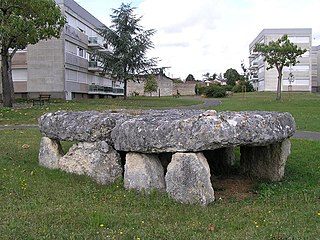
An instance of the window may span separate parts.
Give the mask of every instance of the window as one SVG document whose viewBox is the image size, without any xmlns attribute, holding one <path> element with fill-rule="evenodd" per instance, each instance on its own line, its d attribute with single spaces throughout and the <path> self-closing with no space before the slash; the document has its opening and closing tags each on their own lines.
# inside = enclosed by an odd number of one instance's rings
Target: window
<svg viewBox="0 0 320 240">
<path fill-rule="evenodd" d="M 86 58 L 87 60 L 87 55 L 86 50 L 82 49 L 84 48 L 78 47 L 77 50 L 77 55 L 83 58 Z"/>
</svg>

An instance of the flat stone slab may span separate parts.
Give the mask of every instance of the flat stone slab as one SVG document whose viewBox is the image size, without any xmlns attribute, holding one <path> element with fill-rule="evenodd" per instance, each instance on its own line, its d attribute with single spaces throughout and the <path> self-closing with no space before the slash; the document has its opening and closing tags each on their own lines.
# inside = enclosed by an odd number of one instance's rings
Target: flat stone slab
<svg viewBox="0 0 320 240">
<path fill-rule="evenodd" d="M 111 112 L 101 112 L 93 111 L 75 112 L 60 111 L 53 113 L 49 113 L 42 115 L 39 119 L 39 128 L 42 134 L 47 137 L 53 139 L 58 139 L 62 141 L 94 142 L 98 140 L 102 140 L 107 141 L 111 139 L 111 130 L 116 126 L 116 120 L 120 118 L 124 119 L 126 115 L 125 113 Z"/>
<path fill-rule="evenodd" d="M 295 131 L 295 123 L 291 113 L 265 112 L 224 112 L 193 110 L 159 110 L 157 111 L 147 111 L 142 115 L 118 123 L 112 131 L 112 141 L 116 150 L 121 151 L 128 151 L 148 153 L 175 152 L 195 152 L 233 146 L 265 146 L 271 143 L 280 142 L 292 136 Z"/>
<path fill-rule="evenodd" d="M 39 128 L 43 135 L 49 138 L 69 141 L 94 142 L 98 140 L 109 142 L 118 151 L 150 153 L 175 152 L 195 152 L 233 146 L 263 146 L 277 142 L 281 142 L 294 134 L 295 130 L 295 123 L 293 118 L 290 113 L 266 112 L 217 112 L 213 110 L 206 111 L 202 110 L 171 109 L 171 110 L 128 111 L 110 112 L 112 111 L 100 112 L 91 111 L 83 112 L 63 112 L 49 113 L 42 116 L 39 120 Z"/>
</svg>

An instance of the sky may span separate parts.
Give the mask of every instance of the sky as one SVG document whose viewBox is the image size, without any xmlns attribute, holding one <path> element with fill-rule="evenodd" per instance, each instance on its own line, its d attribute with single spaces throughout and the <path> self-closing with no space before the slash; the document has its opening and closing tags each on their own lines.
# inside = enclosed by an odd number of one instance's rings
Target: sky
<svg viewBox="0 0 320 240">
<path fill-rule="evenodd" d="M 142 18 L 140 23 L 146 29 L 156 29 L 156 33 L 152 38 L 155 47 L 149 51 L 148 56 L 160 58 L 158 67 L 171 67 L 166 69 L 166 73 L 169 77 L 185 79 L 190 74 L 200 81 L 205 73 L 224 73 L 228 68 L 233 68 L 242 74 L 241 62 L 248 66 L 249 45 L 264 28 L 312 28 L 313 38 L 312 46 L 320 45 L 320 0 L 314 0 L 199 0 L 194 1 L 178 0 L 75 0 L 79 4 L 106 25 L 110 26 L 111 22 L 110 17 L 112 10 L 120 7 L 121 3 L 129 3 L 136 8 L 135 13 Z"/>
</svg>

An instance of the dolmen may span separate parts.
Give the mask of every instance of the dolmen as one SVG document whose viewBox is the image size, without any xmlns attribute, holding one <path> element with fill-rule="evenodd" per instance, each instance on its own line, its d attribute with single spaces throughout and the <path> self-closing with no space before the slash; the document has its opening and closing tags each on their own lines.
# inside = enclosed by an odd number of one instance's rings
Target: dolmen
<svg viewBox="0 0 320 240">
<path fill-rule="evenodd" d="M 42 136 L 39 154 L 39 164 L 48 168 L 59 169 L 72 173 L 88 175 L 101 184 L 113 184 L 119 177 L 123 177 L 124 187 L 148 193 L 153 190 L 165 191 L 177 201 L 182 203 L 207 205 L 215 200 L 211 176 L 225 173 L 234 167 L 235 161 L 234 148 L 240 146 L 240 169 L 242 173 L 256 179 L 262 179 L 272 181 L 279 181 L 283 178 L 286 161 L 290 153 L 291 144 L 289 138 L 295 133 L 295 122 L 290 113 L 268 112 L 222 112 L 198 110 L 173 109 L 171 110 L 160 110 L 132 111 L 126 110 L 99 112 L 94 111 L 78 112 L 71 112 L 61 111 L 53 113 L 48 113 L 40 117 L 39 126 Z M 64 154 L 61 145 L 61 141 L 71 141 L 75 144 Z"/>
</svg>

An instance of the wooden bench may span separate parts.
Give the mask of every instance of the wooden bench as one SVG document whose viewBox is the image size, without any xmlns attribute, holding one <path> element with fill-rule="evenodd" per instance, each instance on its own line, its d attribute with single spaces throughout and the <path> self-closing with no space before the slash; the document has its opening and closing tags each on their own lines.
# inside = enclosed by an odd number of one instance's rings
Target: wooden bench
<svg viewBox="0 0 320 240">
<path fill-rule="evenodd" d="M 39 97 L 35 99 L 32 99 L 33 105 L 33 106 L 38 105 L 43 106 L 41 105 L 45 105 L 45 103 L 49 103 L 50 101 L 50 99 L 51 95 L 49 94 L 39 94 Z"/>
</svg>

